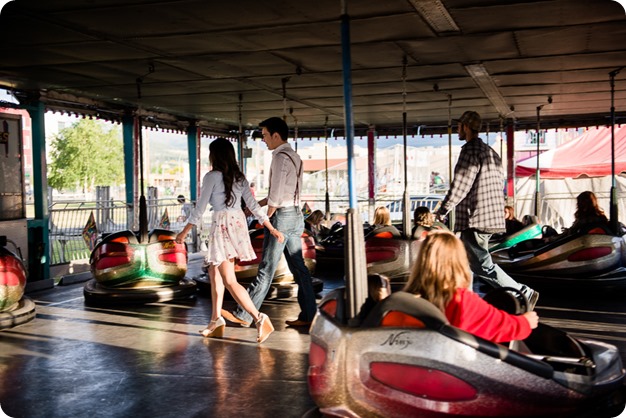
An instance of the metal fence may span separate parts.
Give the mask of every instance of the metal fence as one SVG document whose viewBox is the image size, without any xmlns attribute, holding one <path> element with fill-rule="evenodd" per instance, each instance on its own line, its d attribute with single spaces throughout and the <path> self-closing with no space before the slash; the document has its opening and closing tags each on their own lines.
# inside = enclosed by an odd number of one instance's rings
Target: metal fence
<svg viewBox="0 0 626 418">
<path fill-rule="evenodd" d="M 82 235 L 93 213 L 98 237 L 122 230 L 138 230 L 138 219 L 132 219 L 133 211 L 129 209 L 125 202 L 108 199 L 89 202 L 65 201 L 54 202 L 49 208 L 50 220 L 49 230 L 50 254 L 51 265 L 65 264 L 73 260 L 88 259 L 91 254 L 87 242 Z M 182 206 L 174 197 L 164 199 L 147 199 L 148 229 L 163 228 L 175 231 L 181 231 L 186 222 L 182 214 Z M 198 251 L 202 242 L 206 237 L 207 227 L 210 221 L 210 211 L 206 212 L 203 219 L 203 225 L 187 237 L 187 241 L 190 251 Z"/>
<path fill-rule="evenodd" d="M 50 223 L 49 236 L 51 265 L 66 264 L 74 260 L 88 259 L 90 255 L 89 247 L 82 234 L 92 214 L 99 237 L 114 232 L 125 230 L 138 231 L 138 218 L 123 201 L 109 199 L 105 189 L 96 193 L 97 201 L 59 201 L 49 205 Z M 181 231 L 186 222 L 183 216 L 183 205 L 174 198 L 156 199 L 149 189 L 147 199 L 148 229 L 161 228 L 165 212 L 170 223 L 166 228 L 173 231 Z M 189 234 L 187 240 L 189 251 L 194 252 L 203 250 L 208 233 L 212 212 L 209 208 L 203 216 L 203 221 L 194 232 Z M 393 219 L 401 219 L 401 205 L 398 199 L 377 199 L 375 206 L 389 206 Z M 430 196 L 411 198 L 411 209 L 424 204 L 432 209 L 441 198 Z M 358 202 L 358 211 L 362 216 L 363 221 L 370 221 L 374 209 L 367 200 L 361 198 Z M 329 201 L 331 213 L 344 214 L 348 207 L 348 203 L 347 199 L 333 199 Z M 320 198 L 311 198 L 304 200 L 312 210 L 325 210 L 326 204 L 325 200 Z M 128 219 L 134 215 L 136 219 Z"/>
</svg>

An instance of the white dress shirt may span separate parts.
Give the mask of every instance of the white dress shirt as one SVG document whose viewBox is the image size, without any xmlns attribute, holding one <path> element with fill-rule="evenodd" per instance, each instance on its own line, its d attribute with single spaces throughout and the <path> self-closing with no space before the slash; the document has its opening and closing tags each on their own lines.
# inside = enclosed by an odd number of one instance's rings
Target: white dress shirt
<svg viewBox="0 0 626 418">
<path fill-rule="evenodd" d="M 273 150 L 270 171 L 270 185 L 267 203 L 270 206 L 277 208 L 295 206 L 299 207 L 300 203 L 300 187 L 303 173 L 302 166 L 302 162 L 298 154 L 294 151 L 289 143 L 284 143 Z"/>
</svg>

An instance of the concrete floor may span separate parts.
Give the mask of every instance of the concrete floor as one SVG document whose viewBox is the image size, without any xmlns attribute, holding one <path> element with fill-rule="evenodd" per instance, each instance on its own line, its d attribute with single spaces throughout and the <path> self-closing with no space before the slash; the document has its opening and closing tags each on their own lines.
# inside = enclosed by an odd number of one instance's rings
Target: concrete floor
<svg viewBox="0 0 626 418">
<path fill-rule="evenodd" d="M 283 320 L 295 318 L 299 310 L 295 299 L 267 300 L 262 309 L 273 321 L 277 331 L 261 346 L 255 342 L 256 332 L 254 328 L 228 327 L 224 339 L 203 339 L 198 333 L 208 322 L 210 315 L 210 298 L 205 294 L 184 302 L 156 303 L 140 306 L 86 307 L 83 295 L 84 282 L 37 292 L 28 295 L 36 304 L 36 319 L 0 332 L 0 408 L 12 418 L 61 417 L 220 417 L 300 417 L 315 406 L 308 393 L 306 377 L 309 336 L 304 331 L 286 327 Z M 537 310 L 542 320 L 577 335 L 609 342 L 617 345 L 626 361 L 626 306 L 623 295 L 576 296 L 558 297 L 542 294 Z M 199 274 L 200 258 L 190 260 L 189 276 Z M 327 282 L 331 288 L 341 282 L 335 278 Z M 226 307 L 234 307 L 234 302 L 227 300 Z"/>
<path fill-rule="evenodd" d="M 184 302 L 155 303 L 143 306 L 90 307 L 85 305 L 83 294 L 84 283 L 80 283 L 29 294 L 36 304 L 36 319 L 0 333 L 0 406 L 7 415 L 15 418 L 62 417 L 299 417 L 315 406 L 308 394 L 306 372 L 308 361 L 309 335 L 301 330 L 286 327 L 283 320 L 296 318 L 299 311 L 296 299 L 266 301 L 262 309 L 273 321 L 277 331 L 263 344 L 256 344 L 256 328 L 227 327 L 224 339 L 203 339 L 197 331 L 206 326 L 210 318 L 210 297 L 205 294 Z M 190 261 L 189 275 L 199 274 L 200 259 Z M 234 301 L 226 301 L 226 307 L 234 307 Z"/>
</svg>

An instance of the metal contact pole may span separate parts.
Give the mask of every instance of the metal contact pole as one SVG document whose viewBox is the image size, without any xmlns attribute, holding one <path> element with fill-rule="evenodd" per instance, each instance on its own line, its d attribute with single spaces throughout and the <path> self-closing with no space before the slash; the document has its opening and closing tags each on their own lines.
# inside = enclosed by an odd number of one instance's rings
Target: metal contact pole
<svg viewBox="0 0 626 418">
<path fill-rule="evenodd" d="M 544 105 L 541 105 L 536 107 L 537 121 L 537 139 L 536 156 L 537 160 L 536 167 L 536 180 L 535 203 L 535 216 L 540 217 L 540 159 L 539 161 L 540 153 L 540 112 Z"/>
<path fill-rule="evenodd" d="M 341 19 L 342 51 L 344 93 L 344 101 L 345 135 L 347 144 L 348 160 L 349 209 L 346 214 L 345 259 L 347 318 L 354 318 L 367 297 L 367 272 L 365 260 L 365 249 L 362 222 L 357 206 L 355 182 L 354 142 L 354 128 L 352 102 L 350 35 L 349 18 L 345 0 L 341 1 L 342 10 Z"/>
<path fill-rule="evenodd" d="M 325 137 L 325 186 L 326 184 L 325 191 L 326 189 L 325 196 L 325 218 L 327 221 L 330 220 L 330 210 L 329 187 L 328 164 L 328 116 L 326 116 L 325 121 L 324 129 Z"/>
<path fill-rule="evenodd" d="M 612 176 L 610 196 L 610 226 L 613 231 L 617 233 L 619 224 L 618 213 L 617 190 L 616 186 L 615 167 L 615 108 L 614 104 L 615 88 L 615 77 L 620 72 L 623 67 L 621 67 L 609 73 L 611 93 L 611 110 L 610 108 L 611 116 L 611 162 Z"/>
</svg>

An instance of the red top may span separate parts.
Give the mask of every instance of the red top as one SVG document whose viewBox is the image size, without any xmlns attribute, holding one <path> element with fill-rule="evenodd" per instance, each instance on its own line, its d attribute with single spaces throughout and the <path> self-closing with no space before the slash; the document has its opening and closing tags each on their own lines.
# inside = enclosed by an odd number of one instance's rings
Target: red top
<svg viewBox="0 0 626 418">
<path fill-rule="evenodd" d="M 467 289 L 457 289 L 453 299 L 449 303 L 446 308 L 445 314 L 451 325 L 488 340 L 495 342 L 506 342 L 514 340 L 522 340 L 529 336 L 531 332 L 530 324 L 524 316 L 512 315 L 496 308 L 485 301 L 475 293 Z"/>
</svg>

